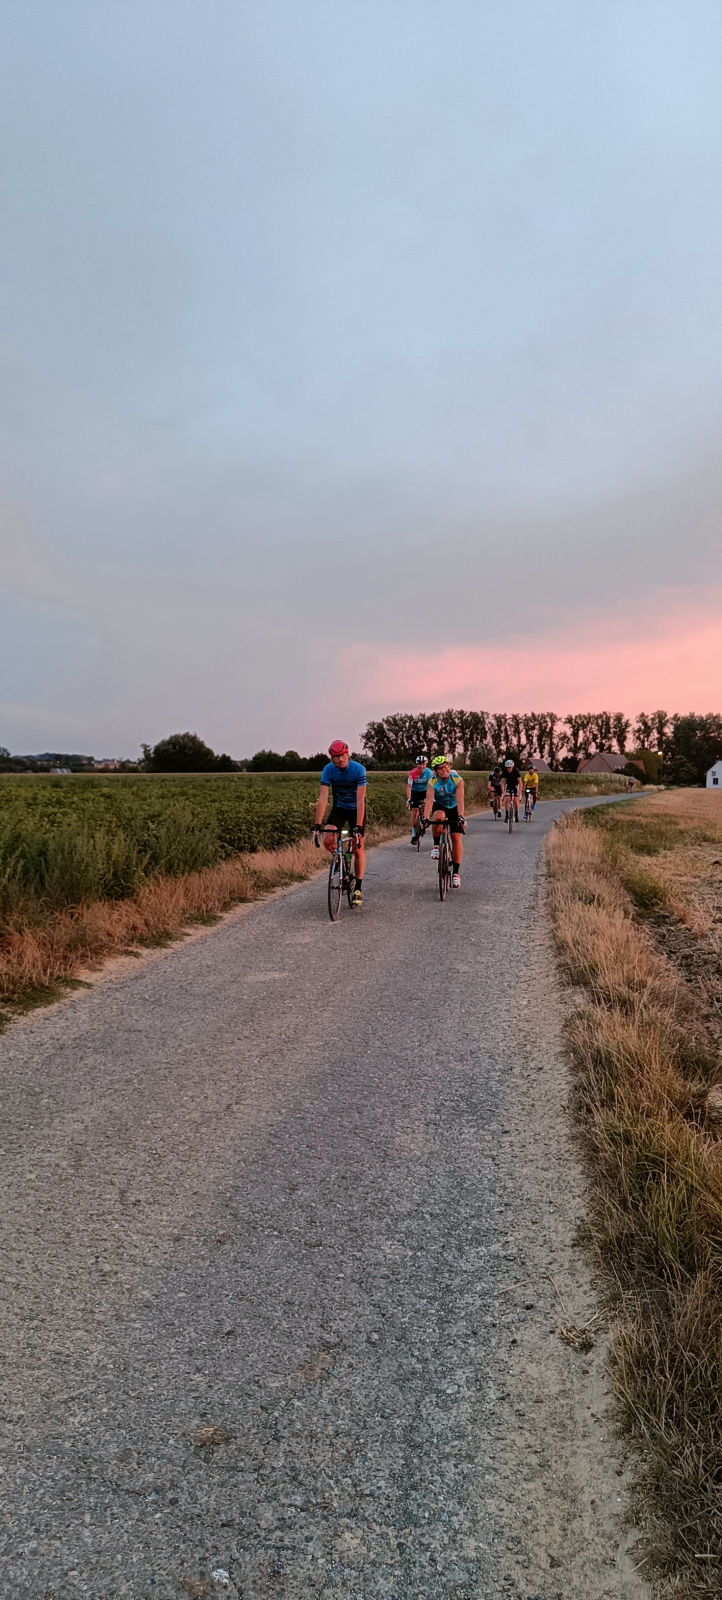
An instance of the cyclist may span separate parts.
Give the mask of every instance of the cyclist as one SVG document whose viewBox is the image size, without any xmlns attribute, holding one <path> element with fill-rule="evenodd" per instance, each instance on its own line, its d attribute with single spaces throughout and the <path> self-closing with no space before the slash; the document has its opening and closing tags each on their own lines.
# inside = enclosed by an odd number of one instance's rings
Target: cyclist
<svg viewBox="0 0 722 1600">
<path fill-rule="evenodd" d="M 504 763 L 504 797 L 505 817 L 508 822 L 509 804 L 513 799 L 515 818 L 517 824 L 519 820 L 519 800 L 521 785 L 521 774 L 516 761 L 511 758 L 507 758 Z"/>
<path fill-rule="evenodd" d="M 432 816 L 432 830 L 435 843 L 432 852 L 432 859 L 437 860 L 439 855 L 438 841 L 443 821 L 448 819 L 451 835 L 453 868 L 452 888 L 461 888 L 460 870 L 463 853 L 462 836 L 465 830 L 465 820 L 463 815 L 464 795 L 464 785 L 459 773 L 452 769 L 449 758 L 444 755 L 433 757 L 431 764 L 433 774 L 427 792 L 424 812 L 426 819 Z"/>
<path fill-rule="evenodd" d="M 537 802 L 539 789 L 539 774 L 533 762 L 531 762 L 528 770 L 524 773 L 523 780 L 524 789 L 530 791 L 532 796 L 532 809 L 535 810 Z"/>
<path fill-rule="evenodd" d="M 332 806 L 324 836 L 324 846 L 331 855 L 335 849 L 339 831 L 346 827 L 352 836 L 355 883 L 352 898 L 352 906 L 359 907 L 363 904 L 362 886 L 365 864 L 364 831 L 367 776 L 365 767 L 361 763 L 350 759 L 348 746 L 344 741 L 334 740 L 329 747 L 330 760 L 321 772 L 321 785 L 312 832 L 317 845 L 327 806 L 330 787 L 332 796 Z"/>
<path fill-rule="evenodd" d="M 410 842 L 412 846 L 416 844 L 419 824 L 419 816 L 423 809 L 428 785 L 434 775 L 428 764 L 428 756 L 422 753 L 416 757 L 415 765 L 409 773 L 407 781 L 407 806 L 412 812 L 412 829 Z"/>
<path fill-rule="evenodd" d="M 488 795 L 490 807 L 494 812 L 495 816 L 501 815 L 501 799 L 503 784 L 503 770 L 501 763 L 497 762 L 488 779 Z"/>
</svg>

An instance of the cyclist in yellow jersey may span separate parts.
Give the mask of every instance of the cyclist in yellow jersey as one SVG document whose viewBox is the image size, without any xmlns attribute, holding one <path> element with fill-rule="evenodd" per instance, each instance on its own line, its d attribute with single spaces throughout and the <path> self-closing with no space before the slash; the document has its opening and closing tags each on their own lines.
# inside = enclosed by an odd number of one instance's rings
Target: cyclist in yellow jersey
<svg viewBox="0 0 722 1600">
<path fill-rule="evenodd" d="M 533 762 L 523 776 L 523 781 L 524 789 L 531 790 L 533 804 L 532 809 L 535 809 L 538 797 L 539 785 L 539 774 Z"/>
</svg>

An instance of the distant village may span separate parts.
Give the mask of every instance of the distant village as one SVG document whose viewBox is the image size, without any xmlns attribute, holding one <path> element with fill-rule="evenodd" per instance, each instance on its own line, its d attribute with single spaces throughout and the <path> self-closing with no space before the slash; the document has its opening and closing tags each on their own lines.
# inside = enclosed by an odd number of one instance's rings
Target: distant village
<svg viewBox="0 0 722 1600">
<path fill-rule="evenodd" d="M 131 772 L 140 770 L 141 762 L 114 758 L 100 758 L 74 753 L 47 752 L 24 755 L 10 755 L 9 751 L 0 746 L 0 771 L 52 775 L 69 775 L 73 773 L 85 773 L 110 771 Z"/>
</svg>

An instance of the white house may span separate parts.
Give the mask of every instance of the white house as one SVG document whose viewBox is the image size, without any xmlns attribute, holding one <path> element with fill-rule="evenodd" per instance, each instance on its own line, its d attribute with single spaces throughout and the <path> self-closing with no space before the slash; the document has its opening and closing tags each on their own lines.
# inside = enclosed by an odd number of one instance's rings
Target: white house
<svg viewBox="0 0 722 1600">
<path fill-rule="evenodd" d="M 722 760 L 718 760 L 707 772 L 706 783 L 707 788 L 719 787 L 722 791 Z"/>
</svg>

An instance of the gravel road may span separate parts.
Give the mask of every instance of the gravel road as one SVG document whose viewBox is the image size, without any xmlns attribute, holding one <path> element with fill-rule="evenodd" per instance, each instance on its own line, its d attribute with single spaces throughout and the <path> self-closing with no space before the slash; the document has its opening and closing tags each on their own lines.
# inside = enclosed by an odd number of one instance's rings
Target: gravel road
<svg viewBox="0 0 722 1600">
<path fill-rule="evenodd" d="M 560 1341 L 560 1323 L 584 1323 L 596 1307 L 587 1261 L 573 1242 L 583 1189 L 563 1116 L 568 1083 L 560 1051 L 562 1013 L 540 898 L 542 837 L 565 803 L 548 803 L 512 837 L 488 815 L 470 820 L 462 891 L 440 904 L 430 857 L 398 842 L 370 853 L 364 909 L 330 925 L 320 878 L 243 913 L 171 950 L 121 963 L 92 988 L 14 1026 L 0 1041 L 3 1110 L 0 1198 L 4 1278 L 0 1594 L 6 1600 L 237 1595 L 243 1600 L 294 1600 L 320 1594 L 347 1600 L 624 1600 L 647 1592 L 629 1554 L 628 1484 L 619 1444 L 610 1443 L 602 1343 L 584 1356 Z"/>
</svg>

